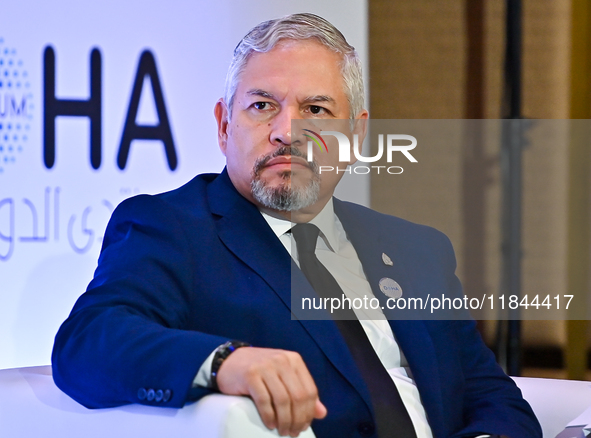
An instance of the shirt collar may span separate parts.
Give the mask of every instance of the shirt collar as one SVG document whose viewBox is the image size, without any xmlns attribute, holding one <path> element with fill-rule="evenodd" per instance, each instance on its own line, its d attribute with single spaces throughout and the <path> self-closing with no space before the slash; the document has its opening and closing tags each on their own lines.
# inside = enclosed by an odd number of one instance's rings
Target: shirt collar
<svg viewBox="0 0 591 438">
<path fill-rule="evenodd" d="M 325 242 L 333 252 L 338 252 L 339 242 L 336 226 L 336 221 L 338 220 L 334 212 L 333 202 L 332 197 L 329 201 L 317 216 L 313 218 L 310 222 L 318 227 Z M 295 224 L 287 220 L 274 217 L 267 214 L 261 211 L 262 215 L 273 231 L 278 237 L 288 232 Z"/>
<path fill-rule="evenodd" d="M 277 237 L 279 237 L 288 232 L 294 226 L 291 222 L 287 220 L 274 217 L 269 215 L 263 211 L 259 210 L 264 218 L 267 222 Z"/>
</svg>

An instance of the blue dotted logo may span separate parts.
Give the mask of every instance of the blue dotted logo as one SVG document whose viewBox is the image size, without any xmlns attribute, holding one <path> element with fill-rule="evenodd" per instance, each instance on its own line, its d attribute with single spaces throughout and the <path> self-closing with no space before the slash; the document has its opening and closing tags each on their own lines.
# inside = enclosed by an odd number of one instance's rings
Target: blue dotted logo
<svg viewBox="0 0 591 438">
<path fill-rule="evenodd" d="M 24 65 L 23 60 L 19 58 L 16 49 L 7 45 L 2 37 L 0 37 L 0 175 L 5 172 L 7 168 L 16 162 L 27 143 L 31 126 L 32 114 L 34 108 L 28 72 Z"/>
</svg>

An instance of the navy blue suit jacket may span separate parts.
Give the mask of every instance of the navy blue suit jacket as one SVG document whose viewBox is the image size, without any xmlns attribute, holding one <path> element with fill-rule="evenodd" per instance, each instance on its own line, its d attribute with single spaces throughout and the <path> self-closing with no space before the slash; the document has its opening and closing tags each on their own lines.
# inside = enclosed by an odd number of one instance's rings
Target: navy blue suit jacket
<svg viewBox="0 0 591 438">
<path fill-rule="evenodd" d="M 57 334 L 52 357 L 54 379 L 58 386 L 86 407 L 97 408 L 133 403 L 180 407 L 211 392 L 206 388 L 191 388 L 193 379 L 206 357 L 229 338 L 247 341 L 256 346 L 299 351 L 314 378 L 322 401 L 329 411 L 326 419 L 312 423 L 317 437 L 360 437 L 373 421 L 369 393 L 333 320 L 292 320 L 290 309 L 292 287 L 311 291 L 311 287 L 299 269 L 293 269 L 291 258 L 254 205 L 237 193 L 225 171 L 220 175 L 200 175 L 179 189 L 156 196 L 139 196 L 123 202 L 115 211 L 108 226 L 94 278 Z M 490 351 L 483 344 L 471 320 L 439 321 L 395 320 L 389 322 L 411 369 L 435 437 L 475 436 L 482 432 L 504 434 L 514 438 L 539 437 L 542 433 L 529 407 L 512 381 L 499 369 Z M 407 296 L 435 293 L 457 296 L 462 291 L 455 274 L 455 259 L 449 240 L 436 230 L 335 200 L 335 210 L 360 258 L 376 296 L 383 296 L 376 287 L 380 278 L 389 277 L 397 281 Z M 394 264 L 387 267 L 380 257 L 387 252 Z M 148 390 L 153 389 L 156 397 L 144 398 Z"/>
</svg>

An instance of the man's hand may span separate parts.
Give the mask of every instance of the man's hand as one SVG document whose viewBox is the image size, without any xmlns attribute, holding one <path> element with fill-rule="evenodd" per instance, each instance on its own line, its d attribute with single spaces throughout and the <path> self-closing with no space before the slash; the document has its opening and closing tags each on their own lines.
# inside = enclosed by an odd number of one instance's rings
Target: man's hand
<svg viewBox="0 0 591 438">
<path fill-rule="evenodd" d="M 325 406 L 320 402 L 316 386 L 304 362 L 298 353 L 284 350 L 252 347 L 246 347 L 235 350 L 222 364 L 217 375 L 217 382 L 220 392 L 231 395 L 249 395 L 253 400 L 265 426 L 271 429 L 277 428 L 280 435 L 296 437 L 310 426 L 312 420 L 324 418 L 327 413 Z"/>
</svg>

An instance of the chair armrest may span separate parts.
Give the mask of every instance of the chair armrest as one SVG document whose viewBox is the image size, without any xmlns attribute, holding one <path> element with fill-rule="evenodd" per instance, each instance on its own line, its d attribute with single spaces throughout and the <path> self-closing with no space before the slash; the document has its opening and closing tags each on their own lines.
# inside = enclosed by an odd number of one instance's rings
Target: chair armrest
<svg viewBox="0 0 591 438">
<path fill-rule="evenodd" d="M 529 403 L 542 426 L 543 436 L 552 438 L 562 431 L 569 422 L 575 418 L 591 405 L 591 382 L 555 379 L 512 377 L 515 382 L 522 392 L 523 396 Z"/>
<path fill-rule="evenodd" d="M 153 437 L 172 436 L 176 438 L 194 438 L 204 436 L 215 438 L 253 438 L 278 437 L 277 432 L 268 430 L 263 424 L 251 398 L 216 394 L 207 396 L 180 409 L 147 406 L 135 404 L 106 409 L 87 409 L 66 395 L 54 384 L 50 366 L 0 370 L 0 436 L 58 436 L 62 438 L 103 438 L 107 436 L 114 438 L 127 438 L 131 436 Z M 299 436 L 305 438 L 314 438 L 313 430 L 309 429 Z"/>
<path fill-rule="evenodd" d="M 252 400 L 246 397 L 222 395 L 223 394 L 213 394 L 203 398 L 195 405 L 195 413 L 197 417 L 197 421 L 200 425 L 200 431 L 204 432 L 204 436 L 217 436 L 225 438 L 255 438 L 278 437 L 276 430 L 271 431 L 265 427 Z M 315 436 L 310 428 L 298 436 L 302 438 L 314 438 Z M 207 428 L 203 429 L 204 424 Z"/>
</svg>

